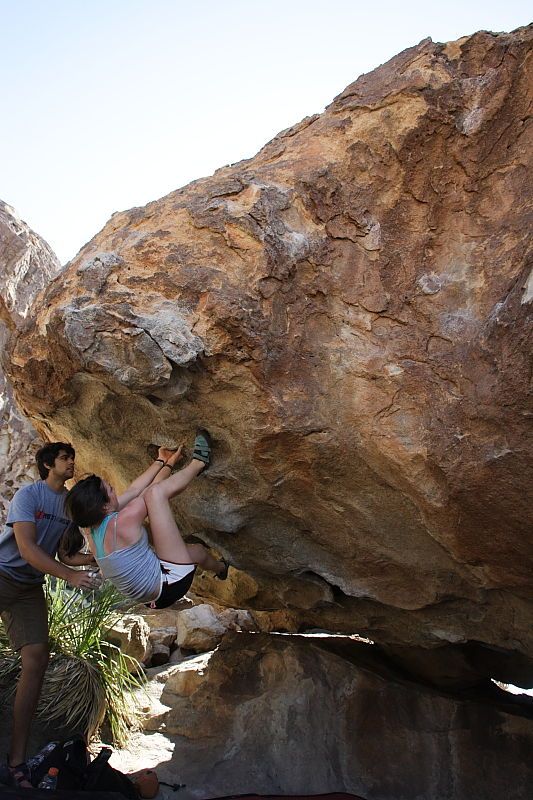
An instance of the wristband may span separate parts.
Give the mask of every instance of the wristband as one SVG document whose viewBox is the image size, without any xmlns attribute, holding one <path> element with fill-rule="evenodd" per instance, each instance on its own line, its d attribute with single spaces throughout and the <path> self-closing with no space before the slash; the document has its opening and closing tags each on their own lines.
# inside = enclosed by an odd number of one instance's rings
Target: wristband
<svg viewBox="0 0 533 800">
<path fill-rule="evenodd" d="M 165 465 L 166 462 L 163 460 L 159 458 L 158 458 L 154 460 L 156 461 L 154 462 L 159 462 L 163 465 Z"/>
<path fill-rule="evenodd" d="M 167 463 L 164 463 L 162 468 L 166 466 L 167 467 L 172 471 L 173 467 L 173 466 Z"/>
</svg>

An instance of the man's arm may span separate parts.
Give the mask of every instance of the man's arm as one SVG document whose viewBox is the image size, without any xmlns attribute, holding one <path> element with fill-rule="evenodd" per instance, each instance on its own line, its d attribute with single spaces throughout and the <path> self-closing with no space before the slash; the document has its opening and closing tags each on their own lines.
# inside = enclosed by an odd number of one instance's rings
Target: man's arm
<svg viewBox="0 0 533 800">
<path fill-rule="evenodd" d="M 33 522 L 13 522 L 13 528 L 15 537 L 21 557 L 37 570 L 65 580 L 72 586 L 79 588 L 91 588 L 93 584 L 93 579 L 87 572 L 74 570 L 57 561 L 45 552 L 36 542 L 36 528 Z"/>
</svg>

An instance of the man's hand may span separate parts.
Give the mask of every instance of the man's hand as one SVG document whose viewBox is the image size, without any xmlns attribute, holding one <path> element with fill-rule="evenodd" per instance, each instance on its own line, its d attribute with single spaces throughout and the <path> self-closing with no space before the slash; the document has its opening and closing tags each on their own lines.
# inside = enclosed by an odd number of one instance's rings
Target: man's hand
<svg viewBox="0 0 533 800">
<path fill-rule="evenodd" d="M 70 586 L 81 589 L 91 589 L 99 587 L 99 582 L 91 572 L 86 570 L 71 570 L 67 581 Z"/>
</svg>

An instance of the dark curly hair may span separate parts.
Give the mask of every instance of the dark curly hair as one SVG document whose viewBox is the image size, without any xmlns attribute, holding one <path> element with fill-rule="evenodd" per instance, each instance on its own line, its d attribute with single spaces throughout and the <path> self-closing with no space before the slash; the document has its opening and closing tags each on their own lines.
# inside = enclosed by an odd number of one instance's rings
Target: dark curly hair
<svg viewBox="0 0 533 800">
<path fill-rule="evenodd" d="M 91 474 L 78 482 L 67 494 L 65 500 L 65 509 L 67 514 L 76 525 L 83 528 L 98 525 L 106 515 L 105 506 L 110 501 L 102 480 L 99 476 Z"/>
<path fill-rule="evenodd" d="M 75 451 L 71 444 L 60 442 L 55 442 L 46 444 L 38 450 L 35 456 L 39 473 L 42 480 L 46 480 L 50 469 L 54 464 L 55 460 L 61 451 L 65 452 L 75 458 Z"/>
</svg>

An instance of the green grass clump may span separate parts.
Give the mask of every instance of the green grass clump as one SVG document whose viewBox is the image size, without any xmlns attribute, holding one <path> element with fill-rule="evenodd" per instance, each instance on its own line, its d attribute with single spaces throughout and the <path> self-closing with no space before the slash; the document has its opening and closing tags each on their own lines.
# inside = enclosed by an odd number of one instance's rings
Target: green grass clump
<svg viewBox="0 0 533 800">
<path fill-rule="evenodd" d="M 145 681 L 140 664 L 133 658 L 122 653 L 118 647 L 105 640 L 106 632 L 120 616 L 115 609 L 123 598 L 112 585 L 106 584 L 98 591 L 84 593 L 70 589 L 64 581 L 46 576 L 45 591 L 48 603 L 49 634 L 51 657 L 44 681 L 37 716 L 48 723 L 56 722 L 72 731 L 84 732 L 88 739 L 93 738 L 105 721 L 108 725 L 113 743 L 119 746 L 125 744 L 130 731 L 138 727 L 139 711 L 133 692 L 143 686 Z M 12 693 L 20 670 L 20 656 L 11 652 L 3 627 L 0 627 L 0 683 Z"/>
</svg>

